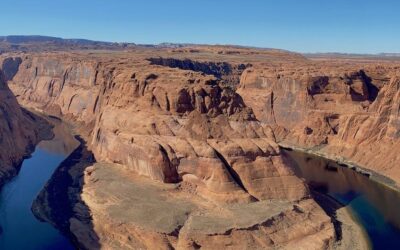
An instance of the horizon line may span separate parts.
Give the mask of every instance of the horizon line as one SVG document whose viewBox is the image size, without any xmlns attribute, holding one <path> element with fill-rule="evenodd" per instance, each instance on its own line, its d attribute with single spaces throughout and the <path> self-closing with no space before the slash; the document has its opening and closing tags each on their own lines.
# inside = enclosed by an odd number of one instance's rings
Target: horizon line
<svg viewBox="0 0 400 250">
<path fill-rule="evenodd" d="M 142 43 L 138 43 L 130 41 L 120 41 L 100 40 L 89 38 L 66 37 L 54 35 L 44 35 L 34 34 L 30 35 L 13 34 L 9 35 L 0 35 L 0 38 L 13 37 L 35 37 L 52 38 L 66 40 L 84 40 L 92 42 L 112 43 L 119 44 L 129 44 L 136 45 L 140 46 L 151 45 L 155 46 L 165 44 L 179 45 L 188 46 L 194 45 L 201 46 L 227 46 L 248 48 L 264 50 L 278 50 L 306 55 L 342 55 L 365 56 L 386 56 L 390 57 L 392 55 L 396 56 L 400 56 L 400 52 L 389 52 L 385 51 L 373 53 L 369 52 L 352 52 L 330 51 L 299 51 L 282 48 L 267 47 L 263 47 L 245 44 L 214 43 L 205 43 L 183 42 L 171 42 L 163 41 L 165 42 Z"/>
</svg>

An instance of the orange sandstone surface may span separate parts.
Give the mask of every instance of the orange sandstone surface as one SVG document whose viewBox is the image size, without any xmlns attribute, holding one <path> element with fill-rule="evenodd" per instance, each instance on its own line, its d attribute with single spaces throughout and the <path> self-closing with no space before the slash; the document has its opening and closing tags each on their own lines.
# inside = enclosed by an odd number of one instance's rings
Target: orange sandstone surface
<svg viewBox="0 0 400 250">
<path fill-rule="evenodd" d="M 43 119 L 19 106 L 16 98 L 6 84 L 7 77 L 0 69 L 0 189 L 7 180 L 16 175 L 23 159 L 29 155 L 33 151 L 34 147 L 40 140 L 51 137 L 51 134 L 46 132 L 51 127 Z"/>
<path fill-rule="evenodd" d="M 400 173 L 397 167 L 400 130 L 399 116 L 400 92 L 399 63 L 380 60 L 310 60 L 298 54 L 275 50 L 261 50 L 223 46 L 197 46 L 174 49 L 138 48 L 125 51 L 82 51 L 3 54 L 3 71 L 10 76 L 8 84 L 22 105 L 63 119 L 72 123 L 83 137 L 97 162 L 78 171 L 71 167 L 69 174 L 78 181 L 79 193 L 70 188 L 70 197 L 77 196 L 73 209 L 74 213 L 68 221 L 69 231 L 81 248 L 126 249 L 148 248 L 167 249 L 222 249 L 260 249 L 271 248 L 322 249 L 334 247 L 335 231 L 331 219 L 311 197 L 305 183 L 295 175 L 290 161 L 281 154 L 279 144 L 311 149 L 335 157 L 341 157 L 391 178 L 397 183 L 400 179 Z"/>
</svg>

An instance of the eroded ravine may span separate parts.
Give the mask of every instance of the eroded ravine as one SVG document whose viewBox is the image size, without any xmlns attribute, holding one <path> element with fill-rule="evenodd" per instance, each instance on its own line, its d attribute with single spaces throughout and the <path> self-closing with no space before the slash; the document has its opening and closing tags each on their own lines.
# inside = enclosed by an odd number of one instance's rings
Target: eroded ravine
<svg viewBox="0 0 400 250">
<path fill-rule="evenodd" d="M 1 189 L 0 198 L 0 224 L 2 228 L 2 232 L 0 235 L 0 249 L 74 249 L 69 240 L 65 237 L 57 230 L 49 224 L 38 220 L 31 211 L 31 207 L 32 203 L 40 191 L 58 166 L 79 144 L 70 133 L 68 128 L 64 124 L 51 118 L 51 122 L 56 126 L 52 129 L 55 135 L 51 140 L 40 142 L 36 147 L 30 158 L 24 160 L 17 176 L 9 182 Z"/>
</svg>

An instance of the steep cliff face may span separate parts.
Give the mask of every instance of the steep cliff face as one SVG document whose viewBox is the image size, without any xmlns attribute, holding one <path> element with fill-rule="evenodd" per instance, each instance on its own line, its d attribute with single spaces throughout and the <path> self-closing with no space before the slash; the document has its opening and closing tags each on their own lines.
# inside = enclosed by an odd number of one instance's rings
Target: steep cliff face
<svg viewBox="0 0 400 250">
<path fill-rule="evenodd" d="M 61 61 L 62 55 L 58 57 L 47 57 L 45 54 L 37 57 L 16 57 L 15 60 L 22 59 L 18 72 L 9 84 L 21 103 L 27 106 L 42 109 L 55 115 L 67 114 L 73 116 L 80 121 L 87 121 L 89 124 L 94 118 L 94 111 L 93 109 L 99 89 L 95 84 L 97 63 L 93 61 L 83 61 L 75 60 L 71 57 L 66 57 Z"/>
<path fill-rule="evenodd" d="M 400 172 L 395 163 L 400 161 L 398 151 L 400 127 L 399 113 L 400 97 L 399 86 L 398 67 L 395 63 L 367 64 L 327 64 L 320 63 L 313 65 L 301 65 L 291 68 L 271 68 L 255 67 L 244 72 L 238 92 L 243 96 L 245 103 L 252 107 L 257 117 L 264 123 L 275 127 L 275 131 L 281 141 L 305 148 L 314 148 L 318 146 L 317 150 L 332 156 L 349 160 L 388 176 L 398 182 L 400 181 Z"/>
<path fill-rule="evenodd" d="M 261 126 L 256 120 L 252 110 L 246 106 L 240 96 L 229 87 L 220 87 L 218 79 L 211 75 L 205 75 L 196 72 L 151 65 L 145 59 L 121 64 L 109 62 L 96 62 L 89 59 L 71 58 L 64 59 L 59 55 L 24 58 L 11 85 L 21 103 L 74 119 L 87 125 L 91 134 L 88 139 L 97 159 L 103 161 L 123 164 L 133 171 L 156 180 L 167 182 L 177 182 L 184 180 L 192 183 L 198 187 L 198 191 L 209 198 L 220 200 L 245 201 L 251 199 L 282 198 L 299 199 L 307 193 L 305 188 L 282 159 L 270 128 Z"/>
<path fill-rule="evenodd" d="M 400 64 L 384 62 L 311 62 L 300 56 L 280 51 L 263 51 L 218 47 L 169 50 L 141 50 L 123 53 L 96 52 L 52 53 L 9 55 L 1 61 L 10 87 L 22 104 L 71 121 L 82 134 L 98 162 L 84 171 L 72 168 L 69 172 L 79 192 L 65 195 L 73 200 L 73 216 L 69 221 L 70 230 L 83 247 L 92 248 L 100 244 L 105 248 L 163 248 L 195 249 L 199 247 L 274 248 L 289 248 L 318 249 L 330 247 L 335 235 L 331 220 L 311 198 L 303 182 L 295 176 L 290 162 L 281 154 L 278 143 L 294 145 L 353 161 L 399 181 L 400 171 L 395 164 L 399 162 Z M 28 119 L 24 111 L 17 111 L 18 120 Z M 32 124 L 28 121 L 10 127 L 21 126 Z M 154 218 L 149 218 L 149 211 L 153 211 Z"/>
<path fill-rule="evenodd" d="M 40 118 L 26 110 L 22 109 L 19 105 L 15 97 L 6 84 L 5 77 L 2 71 L 0 69 L 0 149 L 0 188 L 6 180 L 8 180 L 16 174 L 19 168 L 19 165 L 24 157 L 28 156 L 32 151 L 37 142 L 45 137 L 46 123 Z M 47 129 L 51 129 L 48 126 Z"/>
<path fill-rule="evenodd" d="M 291 165 L 281 154 L 271 127 L 260 123 L 253 111 L 235 90 L 223 83 L 224 79 L 215 75 L 162 63 L 152 64 L 147 60 L 154 52 L 139 52 L 132 55 L 101 55 L 52 53 L 20 56 L 22 61 L 10 85 L 21 103 L 73 121 L 84 134 L 89 146 L 100 165 L 85 173 L 82 191 L 81 198 L 93 213 L 94 229 L 99 236 L 99 241 L 106 247 L 122 246 L 129 248 L 140 246 L 151 248 L 156 243 L 164 248 L 171 246 L 186 248 L 209 244 L 208 240 L 212 238 L 214 243 L 223 239 L 222 245 L 257 247 L 285 246 L 297 242 L 298 236 L 307 235 L 316 240 L 316 246 L 322 247 L 330 244 L 334 237 L 333 225 L 329 222 L 329 218 L 309 196 L 308 191 L 303 182 L 295 176 Z M 136 198 L 139 179 L 129 179 L 131 175 L 138 174 L 161 183 L 157 192 L 149 193 L 149 198 L 159 202 L 133 207 L 140 197 Z M 255 211 L 262 217 L 244 216 L 238 225 L 229 223 L 224 227 L 227 232 L 208 228 L 203 225 L 215 225 L 231 218 L 225 215 L 259 206 Z M 71 220 L 71 230 L 82 243 L 92 234 L 79 218 L 80 204 L 76 205 L 77 216 Z M 144 228 L 140 218 L 150 210 L 159 212 L 160 224 Z M 188 203 L 187 211 L 176 210 L 179 215 L 169 216 L 172 204 Z M 240 241 L 233 238 L 247 239 L 265 234 L 271 235 L 271 239 L 260 242 L 256 240 Z M 207 217 L 200 216 L 201 231 L 197 231 L 197 219 L 192 222 L 187 215 L 196 215 L 206 212 Z M 270 201 L 288 202 L 286 206 L 275 208 L 277 213 L 268 213 L 274 209 L 274 204 L 264 203 Z M 301 232 L 297 228 L 296 218 L 311 226 Z M 266 232 L 264 227 L 271 219 L 279 233 L 273 230 Z M 120 220 L 133 217 L 126 225 L 116 227 Z M 293 230 L 294 234 L 289 237 L 284 236 L 285 230 Z M 258 227 L 255 235 L 245 228 Z M 306 206 L 307 213 L 299 211 L 297 206 Z M 122 179 L 116 191 L 114 183 L 117 179 Z M 99 180 L 106 185 L 100 190 L 98 186 Z M 191 199 L 201 199 L 200 203 L 192 204 Z M 171 225 L 165 231 L 161 224 Z M 234 210 L 239 203 L 243 210 Z M 130 238 L 120 237 L 128 232 Z M 183 226 L 185 234 L 178 233 Z M 125 194 L 126 195 L 115 197 L 115 193 Z M 217 211 L 225 211 L 219 216 Z M 284 215 L 278 211 L 285 211 Z"/>
</svg>

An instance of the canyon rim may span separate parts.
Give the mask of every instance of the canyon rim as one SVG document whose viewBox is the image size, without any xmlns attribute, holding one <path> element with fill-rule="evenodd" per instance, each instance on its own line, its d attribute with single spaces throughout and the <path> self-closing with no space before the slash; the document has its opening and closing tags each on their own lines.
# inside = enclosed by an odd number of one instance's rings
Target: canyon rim
<svg viewBox="0 0 400 250">
<path fill-rule="evenodd" d="M 113 50 L 90 51 L 62 48 L 56 51 L 10 51 L 1 54 L 3 101 L 3 146 L 16 151 L 2 151 L 3 164 L 4 180 L 16 174 L 21 160 L 38 141 L 45 138 L 40 131 L 51 131 L 44 116 L 56 118 L 71 126 L 71 132 L 80 138 L 81 145 L 59 167 L 34 201 L 32 210 L 38 218 L 51 224 L 66 235 L 78 248 L 87 249 L 169 249 L 226 248 L 239 249 L 292 248 L 303 249 L 344 248 L 350 246 L 352 237 L 360 237 L 359 244 L 352 247 L 361 249 L 370 245 L 363 229 L 351 215 L 343 216 L 342 205 L 325 208 L 315 196 L 312 185 L 296 174 L 296 163 L 281 149 L 304 150 L 333 159 L 357 173 L 396 189 L 400 176 L 396 167 L 399 130 L 399 63 L 382 59 L 325 60 L 308 58 L 292 52 L 223 46 L 134 47 L 127 49 L 116 46 Z"/>
<path fill-rule="evenodd" d="M 123 249 L 302 249 L 306 250 L 323 249 L 400 249 L 400 62 L 398 25 L 400 18 L 395 11 L 400 4 L 385 0 L 380 3 L 368 0 L 358 4 L 342 0 L 317 5 L 312 0 L 302 1 L 286 0 L 274 2 L 251 0 L 248 4 L 224 0 L 211 3 L 207 0 L 187 2 L 150 0 L 145 2 L 57 1 L 44 0 L 36 3 L 19 0 L 15 3 L 5 0 L 2 6 L 0 45 L 0 249 L 61 249 L 106 250 Z M 33 34 L 37 33 L 61 36 L 33 35 L 5 35 L 9 33 Z M 82 37 L 91 39 L 59 37 Z"/>
</svg>

